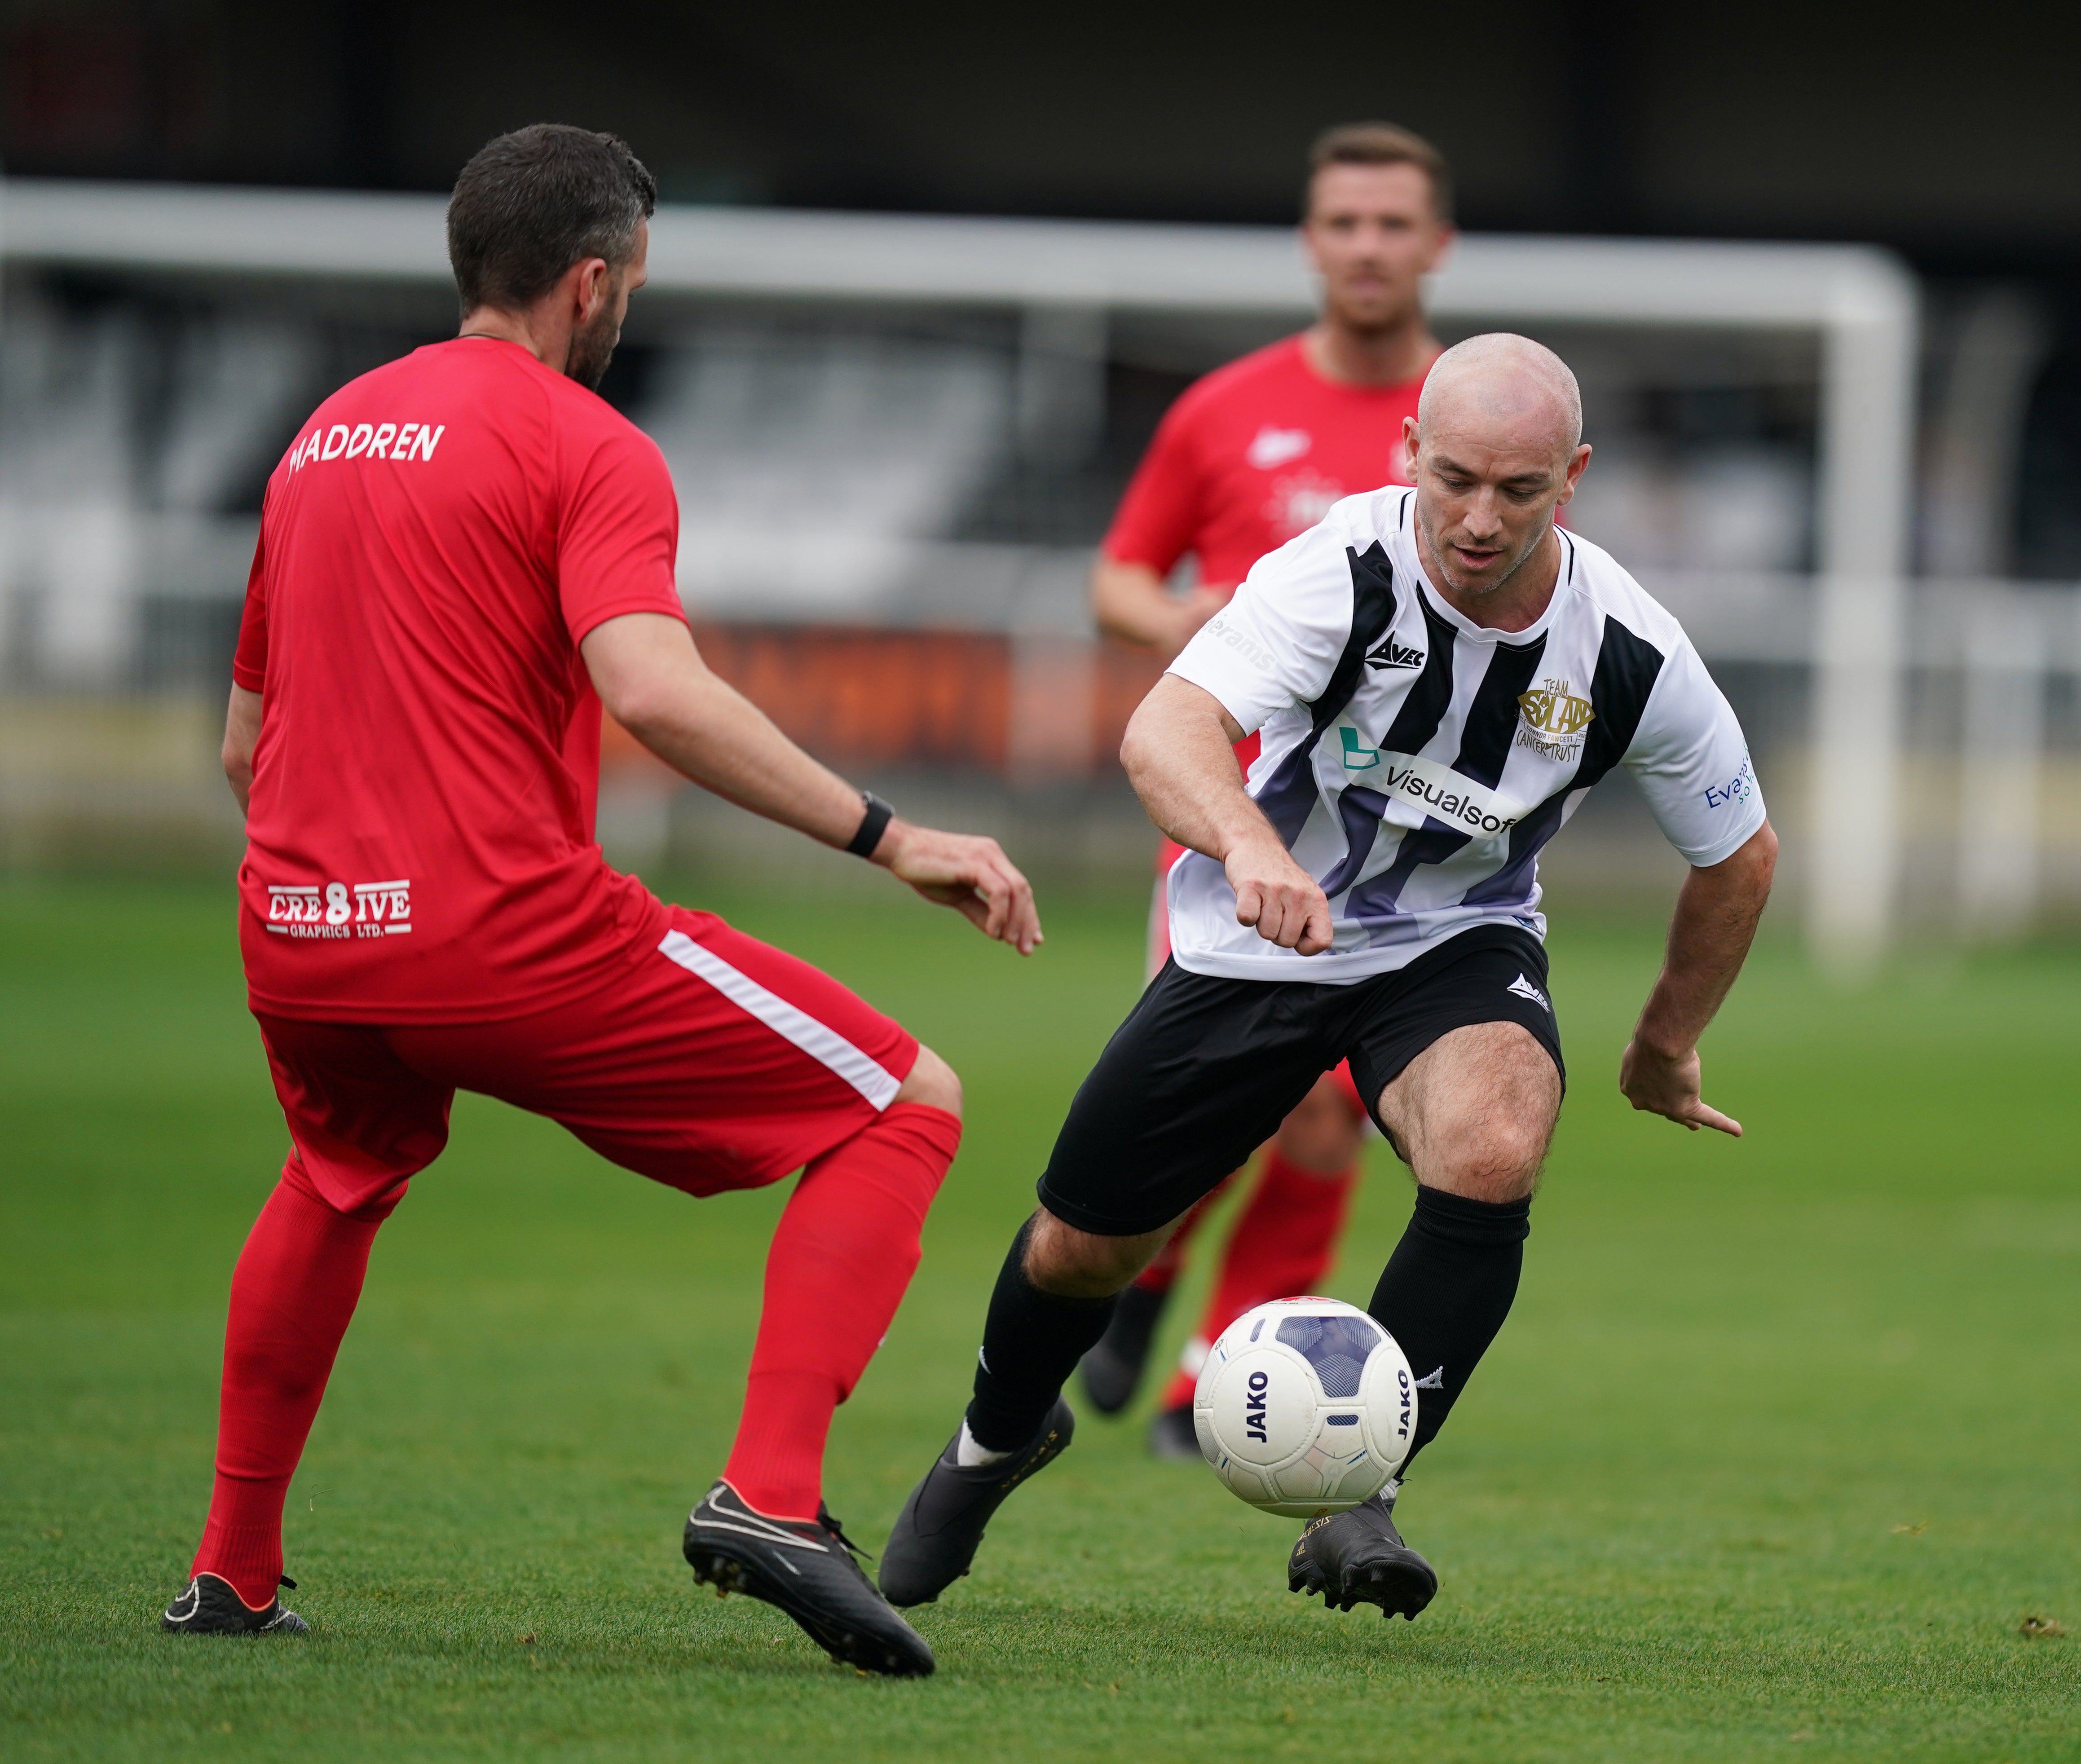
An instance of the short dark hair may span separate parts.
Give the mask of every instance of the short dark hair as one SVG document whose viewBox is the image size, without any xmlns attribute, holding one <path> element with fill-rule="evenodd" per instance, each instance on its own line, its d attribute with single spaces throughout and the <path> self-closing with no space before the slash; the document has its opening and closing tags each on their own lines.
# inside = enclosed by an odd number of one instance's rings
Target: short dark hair
<svg viewBox="0 0 2081 1764">
<path fill-rule="evenodd" d="M 449 255 L 464 313 L 480 306 L 518 312 L 544 294 L 573 264 L 597 256 L 617 269 L 631 259 L 638 226 L 655 212 L 656 180 L 625 143 L 612 135 L 555 124 L 536 124 L 498 137 L 481 148 L 460 173 L 446 215 Z"/>
<path fill-rule="evenodd" d="M 1303 219 L 1310 212 L 1315 175 L 1332 165 L 1383 166 L 1409 163 L 1424 171 L 1431 184 L 1435 212 L 1440 220 L 1449 222 L 1452 216 L 1452 191 L 1450 170 L 1444 155 L 1430 143 L 1408 129 L 1385 122 L 1369 121 L 1341 124 L 1327 129 L 1315 140 L 1310 154 L 1310 174 L 1303 192 Z"/>
</svg>

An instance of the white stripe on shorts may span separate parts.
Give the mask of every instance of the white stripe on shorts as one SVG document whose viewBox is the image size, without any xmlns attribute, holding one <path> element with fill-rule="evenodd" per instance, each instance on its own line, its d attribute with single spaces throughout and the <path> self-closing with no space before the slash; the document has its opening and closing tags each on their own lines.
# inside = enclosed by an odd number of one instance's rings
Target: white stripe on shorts
<svg viewBox="0 0 2081 1764">
<path fill-rule="evenodd" d="M 842 1035 L 775 994 L 680 930 L 670 930 L 658 947 L 666 957 L 709 983 L 732 1002 L 852 1086 L 877 1110 L 886 1109 L 900 1088 L 900 1081 Z"/>
</svg>

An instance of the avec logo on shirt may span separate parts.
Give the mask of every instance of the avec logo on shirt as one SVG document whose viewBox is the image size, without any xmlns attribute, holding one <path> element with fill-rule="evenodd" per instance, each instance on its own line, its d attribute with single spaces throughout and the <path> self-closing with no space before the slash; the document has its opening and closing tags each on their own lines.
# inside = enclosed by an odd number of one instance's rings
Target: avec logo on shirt
<svg viewBox="0 0 2081 1764">
<path fill-rule="evenodd" d="M 404 423 L 334 425 L 328 429 L 315 429 L 296 445 L 288 462 L 292 473 L 313 461 L 367 457 L 397 462 L 416 460 L 430 462 L 446 426 L 410 421 Z"/>
</svg>

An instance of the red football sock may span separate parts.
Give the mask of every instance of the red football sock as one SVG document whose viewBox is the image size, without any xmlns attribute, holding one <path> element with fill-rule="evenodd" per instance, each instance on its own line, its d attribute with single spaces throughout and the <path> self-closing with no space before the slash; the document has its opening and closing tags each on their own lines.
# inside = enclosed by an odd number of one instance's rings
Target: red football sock
<svg viewBox="0 0 2081 1764">
<path fill-rule="evenodd" d="M 809 1166 L 784 1210 L 769 1252 L 762 1311 L 740 1426 L 723 1476 L 750 1506 L 777 1518 L 813 1519 L 820 1506 L 822 1453 L 834 1409 L 849 1395 L 886 1333 L 919 1258 L 921 1230 L 929 1207 L 959 1145 L 960 1118 L 927 1105 L 901 1104 L 889 1107 L 873 1124 Z"/>
<path fill-rule="evenodd" d="M 226 1338 L 215 1483 L 209 1517 L 190 1573 L 212 1572 L 228 1580 L 249 1607 L 264 1608 L 272 1601 L 283 1565 L 281 1524 L 284 1501 L 363 1284 L 371 1244 L 394 1198 L 348 1215 L 337 1212 L 320 1198 L 293 1153 L 248 1237 L 233 1275 Z"/>
<path fill-rule="evenodd" d="M 1287 1160 L 1276 1149 L 1268 1154 L 1263 1178 L 1237 1220 L 1193 1345 L 1203 1351 L 1238 1315 L 1274 1299 L 1307 1295 L 1320 1281 L 1332 1261 L 1360 1173 L 1357 1165 L 1332 1174 L 1310 1171 Z M 1192 1401 L 1197 1372 L 1181 1368 L 1163 1394 L 1163 1407 L 1175 1407 Z"/>
<path fill-rule="evenodd" d="M 1187 1212 L 1162 1249 L 1133 1283 L 1149 1292 L 1168 1292 L 1183 1270 L 1188 1243 L 1207 1216 L 1226 1193 L 1241 1172 L 1233 1172 Z"/>
</svg>

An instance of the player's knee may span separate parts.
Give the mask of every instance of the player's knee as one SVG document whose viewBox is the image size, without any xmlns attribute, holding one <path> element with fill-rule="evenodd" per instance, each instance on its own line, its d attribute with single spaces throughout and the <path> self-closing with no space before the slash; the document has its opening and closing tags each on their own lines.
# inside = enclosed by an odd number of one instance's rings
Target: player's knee
<svg viewBox="0 0 2081 1764">
<path fill-rule="evenodd" d="M 1425 1183 L 1469 1199 L 1493 1203 L 1522 1199 L 1536 1190 L 1550 1136 L 1543 1124 L 1531 1121 L 1493 1121 L 1468 1136 L 1421 1176 Z"/>
<path fill-rule="evenodd" d="M 1167 1230 L 1136 1237 L 1112 1237 L 1089 1233 L 1064 1222 L 1043 1208 L 1034 1215 L 1027 1235 L 1026 1277 L 1042 1290 L 1062 1297 L 1098 1299 L 1109 1297 L 1129 1284 L 1167 1239 Z"/>
<path fill-rule="evenodd" d="M 936 1108 L 959 1117 L 962 1111 L 963 1098 L 961 1082 L 950 1065 L 928 1048 L 921 1045 L 914 1066 L 892 1101 L 896 1103 L 912 1103 Z"/>
</svg>

